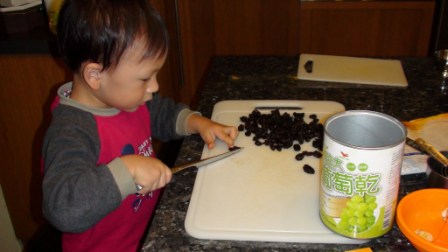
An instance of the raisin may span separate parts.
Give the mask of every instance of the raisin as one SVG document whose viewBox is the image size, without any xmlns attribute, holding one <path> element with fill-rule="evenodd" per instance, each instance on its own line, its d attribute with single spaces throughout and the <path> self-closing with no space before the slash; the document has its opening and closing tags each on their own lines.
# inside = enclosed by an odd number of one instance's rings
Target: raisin
<svg viewBox="0 0 448 252">
<path fill-rule="evenodd" d="M 231 151 L 236 150 L 241 148 L 237 146 L 232 146 L 234 147 L 229 147 L 228 150 Z"/>
<path fill-rule="evenodd" d="M 315 139 L 314 141 L 313 139 L 312 145 L 313 147 L 319 149 L 322 145 L 322 140 L 320 139 Z"/>
<path fill-rule="evenodd" d="M 238 131 L 244 131 L 244 129 L 245 129 L 243 124 L 240 124 L 238 127 Z"/>
<path fill-rule="evenodd" d="M 314 152 L 307 151 L 303 151 L 302 154 L 305 156 L 313 156 L 314 154 Z"/>
<path fill-rule="evenodd" d="M 321 158 L 322 157 L 322 153 L 318 151 L 314 151 L 313 154 L 313 156 L 317 158 Z"/>
<path fill-rule="evenodd" d="M 314 167 L 313 169 L 310 165 L 306 164 L 303 166 L 303 170 L 307 173 L 310 174 L 314 174 L 315 172 Z"/>
<path fill-rule="evenodd" d="M 298 162 L 299 161 L 303 160 L 304 156 L 302 153 L 300 153 L 296 155 L 295 158 Z"/>
</svg>

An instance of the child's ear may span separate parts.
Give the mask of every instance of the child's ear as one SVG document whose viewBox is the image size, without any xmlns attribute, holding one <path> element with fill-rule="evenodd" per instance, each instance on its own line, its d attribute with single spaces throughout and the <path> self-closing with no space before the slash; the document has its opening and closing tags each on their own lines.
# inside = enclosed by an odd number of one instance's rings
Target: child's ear
<svg viewBox="0 0 448 252">
<path fill-rule="evenodd" d="M 83 77 L 85 81 L 91 88 L 95 90 L 99 88 L 100 86 L 101 73 L 102 68 L 100 64 L 90 62 L 85 65 L 83 69 Z"/>
</svg>

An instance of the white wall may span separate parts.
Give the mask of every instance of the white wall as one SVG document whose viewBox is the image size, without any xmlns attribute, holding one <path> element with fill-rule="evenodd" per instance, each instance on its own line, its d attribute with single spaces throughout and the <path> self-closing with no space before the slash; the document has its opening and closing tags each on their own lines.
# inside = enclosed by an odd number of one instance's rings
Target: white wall
<svg viewBox="0 0 448 252">
<path fill-rule="evenodd" d="M 19 252 L 23 250 L 21 242 L 16 238 L 14 231 L 9 214 L 4 197 L 0 184 L 0 251 L 5 252 Z"/>
</svg>

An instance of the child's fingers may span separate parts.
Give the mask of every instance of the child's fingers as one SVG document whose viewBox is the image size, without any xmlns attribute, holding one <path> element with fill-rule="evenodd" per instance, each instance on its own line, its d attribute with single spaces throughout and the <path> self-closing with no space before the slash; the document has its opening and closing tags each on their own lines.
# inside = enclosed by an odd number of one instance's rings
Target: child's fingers
<svg viewBox="0 0 448 252">
<path fill-rule="evenodd" d="M 170 168 L 166 167 L 166 176 L 165 185 L 169 183 L 171 181 L 172 177 L 172 172 Z"/>
<path fill-rule="evenodd" d="M 205 134 L 203 137 L 203 139 L 208 148 L 208 149 L 212 149 L 214 147 L 215 143 L 215 136 L 212 132 L 211 134 Z M 219 136 L 218 137 L 219 139 Z"/>
<path fill-rule="evenodd" d="M 237 128 L 232 126 L 233 127 L 230 127 L 226 128 L 226 133 L 234 140 L 236 139 L 238 135 L 238 131 Z"/>
<path fill-rule="evenodd" d="M 168 184 L 171 180 L 172 176 L 172 173 L 170 169 L 171 168 L 165 167 L 165 169 L 163 170 L 161 175 L 159 179 L 158 188 L 161 188 Z"/>
<path fill-rule="evenodd" d="M 161 188 L 165 186 L 170 182 L 172 177 L 172 173 L 170 169 L 167 167 L 166 167 L 161 171 L 160 175 L 156 181 L 149 183 L 151 184 L 150 188 L 148 192 L 154 191 Z"/>
<path fill-rule="evenodd" d="M 208 131 L 201 135 L 203 139 L 203 140 L 209 149 L 210 149 L 214 148 L 215 144 L 216 137 L 218 138 L 225 143 L 230 147 L 232 147 L 234 143 L 234 141 L 238 135 L 238 132 L 236 128 L 232 126 L 223 126 L 219 127 L 216 127 L 212 128 Z"/>
<path fill-rule="evenodd" d="M 217 137 L 227 144 L 229 147 L 233 147 L 234 141 L 236 139 L 237 135 L 237 131 L 235 127 L 227 127 L 223 130 L 225 131 L 218 131 L 217 133 Z"/>
</svg>

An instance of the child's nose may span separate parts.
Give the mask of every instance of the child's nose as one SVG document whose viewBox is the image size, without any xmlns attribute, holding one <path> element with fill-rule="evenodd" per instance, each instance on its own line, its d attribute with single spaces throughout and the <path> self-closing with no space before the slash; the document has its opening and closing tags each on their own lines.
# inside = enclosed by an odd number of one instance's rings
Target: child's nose
<svg viewBox="0 0 448 252">
<path fill-rule="evenodd" d="M 159 85 L 157 80 L 153 80 L 155 81 L 151 81 L 146 91 L 148 93 L 154 93 L 158 91 L 159 89 Z"/>
</svg>

